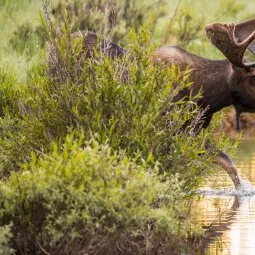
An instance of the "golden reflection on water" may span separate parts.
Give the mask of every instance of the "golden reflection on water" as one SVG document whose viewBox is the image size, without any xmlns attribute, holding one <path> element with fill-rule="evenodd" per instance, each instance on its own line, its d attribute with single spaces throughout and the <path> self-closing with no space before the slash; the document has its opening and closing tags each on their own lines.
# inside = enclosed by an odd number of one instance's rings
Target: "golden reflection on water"
<svg viewBox="0 0 255 255">
<path fill-rule="evenodd" d="M 255 196 L 217 196 L 206 196 L 196 203 L 194 214 L 194 221 L 202 224 L 207 230 L 207 237 L 204 241 L 204 245 L 205 249 L 203 254 L 210 255 L 255 255 Z M 235 162 L 241 175 L 246 177 L 255 186 L 255 141 L 244 141 L 241 145 Z M 225 174 L 224 172 L 217 175 L 218 182 L 217 186 L 222 187 L 231 186 L 231 182 Z"/>
</svg>

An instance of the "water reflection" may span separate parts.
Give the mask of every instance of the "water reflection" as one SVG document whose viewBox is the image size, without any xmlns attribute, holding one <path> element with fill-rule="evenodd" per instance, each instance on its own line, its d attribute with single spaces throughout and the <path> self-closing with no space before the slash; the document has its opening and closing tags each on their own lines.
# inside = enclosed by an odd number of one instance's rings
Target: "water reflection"
<svg viewBox="0 0 255 255">
<path fill-rule="evenodd" d="M 253 192 L 253 196 L 227 196 L 227 194 L 219 196 L 214 196 L 212 195 L 206 196 L 197 203 L 194 220 L 202 224 L 206 230 L 206 235 L 203 241 L 203 246 L 204 248 L 202 254 L 211 255 L 224 255 L 228 254 L 235 255 L 251 255 L 255 254 L 255 197 Z M 246 141 L 241 144 L 238 154 L 238 159 L 236 162 L 237 167 L 242 174 L 255 185 L 255 141 Z M 222 187 L 231 185 L 231 181 L 229 181 L 223 173 L 221 173 L 222 177 L 217 175 L 218 180 L 220 180 L 218 184 Z"/>
</svg>

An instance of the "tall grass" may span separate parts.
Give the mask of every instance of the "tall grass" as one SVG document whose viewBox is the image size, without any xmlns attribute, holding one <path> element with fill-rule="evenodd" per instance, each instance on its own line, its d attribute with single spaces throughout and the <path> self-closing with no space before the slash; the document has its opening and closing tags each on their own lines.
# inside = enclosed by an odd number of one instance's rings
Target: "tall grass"
<svg viewBox="0 0 255 255">
<path fill-rule="evenodd" d="M 41 1 L 19 0 L 20 1 L 8 0 L 2 0 L 0 6 L 0 24 L 1 28 L 0 35 L 0 40 L 1 48 L 0 50 L 1 66 L 10 67 L 15 73 L 21 83 L 25 81 L 27 72 L 40 56 L 42 47 L 41 42 L 41 38 L 38 38 L 36 32 L 41 26 L 41 24 L 39 12 L 42 6 Z M 52 8 L 55 4 L 56 6 L 57 1 L 51 1 Z"/>
</svg>

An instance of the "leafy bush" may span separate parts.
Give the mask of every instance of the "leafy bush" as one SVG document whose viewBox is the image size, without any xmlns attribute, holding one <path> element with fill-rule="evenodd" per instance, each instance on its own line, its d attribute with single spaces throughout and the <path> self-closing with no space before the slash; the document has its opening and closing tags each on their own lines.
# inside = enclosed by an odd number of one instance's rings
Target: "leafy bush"
<svg viewBox="0 0 255 255">
<path fill-rule="evenodd" d="M 13 255 L 15 250 L 10 247 L 10 240 L 12 236 L 11 231 L 11 225 L 6 225 L 4 226 L 0 226 L 0 254 L 9 255 Z"/>
<path fill-rule="evenodd" d="M 187 188 L 193 187 L 200 183 L 201 179 L 206 174 L 206 169 L 201 162 L 201 154 L 210 161 L 213 151 L 203 149 L 209 133 L 204 132 L 197 136 L 195 131 L 202 122 L 202 116 L 192 99 L 188 102 L 180 101 L 174 104 L 170 101 L 178 90 L 187 85 L 187 77 L 182 80 L 178 75 L 178 71 L 173 68 L 162 68 L 162 66 L 152 65 L 150 57 L 151 48 L 142 46 L 147 44 L 149 38 L 148 33 L 141 29 L 140 34 L 133 36 L 134 44 L 132 50 L 136 55 L 131 63 L 129 55 L 123 59 L 117 59 L 113 60 L 101 55 L 94 59 L 84 60 L 84 65 L 79 67 L 79 73 L 76 68 L 80 63 L 80 58 L 74 57 L 80 55 L 80 40 L 71 44 L 68 34 L 58 38 L 53 42 L 56 48 L 58 62 L 61 66 L 50 79 L 43 70 L 43 66 L 34 69 L 28 88 L 20 99 L 17 116 L 17 134 L 12 137 L 7 137 L 7 141 L 3 138 L 2 143 L 13 144 L 15 149 L 9 148 L 8 153 L 16 150 L 17 143 L 11 140 L 17 140 L 17 136 L 22 136 L 18 140 L 24 145 L 18 145 L 22 150 L 22 158 L 14 154 L 10 154 L 10 161 L 17 160 L 17 164 L 21 163 L 20 158 L 26 159 L 30 155 L 30 151 L 47 152 L 50 143 L 63 138 L 70 130 L 82 128 L 85 132 L 88 140 L 92 134 L 97 133 L 100 142 L 108 141 L 111 147 L 115 149 L 124 148 L 131 157 L 139 150 L 143 158 L 151 158 L 152 164 L 155 160 L 159 160 L 162 166 L 162 170 L 172 174 L 181 172 Z M 128 85 L 123 82 L 121 72 L 125 67 L 130 74 Z M 179 132 L 186 121 L 192 118 L 197 121 L 191 123 L 184 132 Z M 170 107 L 173 109 L 166 115 L 161 113 Z M 186 171 L 187 165 L 194 170 Z M 8 156 L 4 150 L 2 157 Z M 179 83 L 178 88 L 172 85 Z M 6 133 L 2 133 L 2 137 L 6 137 Z"/>
<path fill-rule="evenodd" d="M 19 114 L 23 112 L 23 104 L 22 95 L 23 93 L 21 89 L 18 85 L 17 79 L 12 69 L 5 67 L 0 67 L 0 94 L 1 98 L 0 107 L 0 149 L 1 153 L 0 158 L 0 178 L 8 174 L 10 170 L 18 169 L 17 163 L 21 160 L 25 160 L 24 155 L 23 151 L 24 149 L 22 129 L 22 121 Z"/>
<path fill-rule="evenodd" d="M 145 162 L 138 164 L 139 154 L 133 159 L 128 158 L 123 151 L 118 152 L 114 151 L 107 145 L 100 145 L 94 138 L 89 142 L 84 141 L 84 135 L 68 135 L 63 146 L 52 144 L 50 153 L 38 159 L 34 154 L 31 163 L 26 164 L 19 173 L 14 173 L 5 181 L 0 182 L 0 226 L 6 226 L 12 223 L 10 239 L 13 247 L 20 254 L 45 254 L 45 252 L 52 254 L 79 254 L 83 253 L 96 254 L 104 254 L 111 250 L 113 254 L 133 254 L 147 252 L 161 240 L 157 237 L 154 241 L 154 236 L 163 234 L 169 238 L 169 246 L 171 246 L 171 237 L 175 236 L 184 237 L 189 229 L 187 222 L 178 220 L 185 211 L 186 203 L 183 198 L 187 195 L 182 191 L 178 176 L 163 180 L 159 174 L 157 166 L 151 167 Z"/>
<path fill-rule="evenodd" d="M 139 151 L 143 159 L 150 159 L 152 165 L 159 160 L 161 172 L 169 175 L 181 173 L 180 177 L 183 181 L 183 189 L 190 191 L 197 187 L 208 173 L 207 163 L 211 164 L 211 159 L 216 150 L 214 146 L 207 146 L 214 143 L 211 137 L 211 130 L 197 134 L 204 117 L 197 107 L 195 102 L 196 98 L 192 98 L 188 101 L 171 102 L 173 98 L 179 90 L 189 85 L 188 75 L 183 75 L 174 67 L 168 68 L 152 64 L 151 53 L 155 46 L 149 46 L 150 34 L 147 28 L 142 27 L 137 33 L 131 32 L 130 54 L 121 59 L 117 58 L 111 59 L 97 52 L 93 58 L 85 58 L 82 43 L 82 37 L 73 39 L 71 35 L 72 27 L 64 26 L 61 33 L 57 33 L 52 22 L 46 20 L 51 47 L 49 53 L 49 71 L 54 67 L 54 72 L 48 72 L 45 63 L 38 63 L 31 71 L 27 86 L 16 100 L 16 111 L 10 114 L 6 114 L 0 125 L 0 135 L 2 139 L 0 143 L 2 175 L 8 174 L 11 169 L 18 169 L 21 164 L 29 159 L 31 151 L 35 151 L 38 155 L 48 151 L 51 142 L 63 139 L 71 130 L 80 129 L 84 130 L 88 141 L 94 133 L 98 133 L 98 140 L 103 143 L 107 141 L 113 149 L 124 149 L 131 158 Z M 190 120 L 192 120 L 184 132 L 180 132 L 182 126 Z M 128 72 L 128 81 L 123 80 L 123 71 Z M 164 110 L 172 108 L 167 114 L 163 114 Z"/>
<path fill-rule="evenodd" d="M 13 114 L 16 110 L 15 102 L 16 104 L 17 102 L 18 96 L 16 87 L 17 83 L 17 79 L 14 73 L 10 68 L 5 68 L 7 67 L 0 66 L 0 85 L 1 83 L 0 90 L 0 96 L 1 100 L 0 107 L 0 116 L 2 117 L 6 114 L 12 112 Z"/>
</svg>

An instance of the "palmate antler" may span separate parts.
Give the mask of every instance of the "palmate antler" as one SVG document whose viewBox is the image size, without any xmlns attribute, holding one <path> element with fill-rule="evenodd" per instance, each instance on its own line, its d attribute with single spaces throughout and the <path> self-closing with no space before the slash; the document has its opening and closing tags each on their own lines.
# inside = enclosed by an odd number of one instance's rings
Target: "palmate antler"
<svg viewBox="0 0 255 255">
<path fill-rule="evenodd" d="M 255 19 L 251 19 L 253 20 L 245 21 L 240 23 L 235 26 L 235 31 L 234 31 L 236 38 L 238 38 L 240 41 L 244 41 L 255 29 Z M 253 41 L 253 42 L 249 44 L 248 48 L 254 55 L 255 53 L 255 41 Z"/>
<path fill-rule="evenodd" d="M 209 24 L 205 26 L 205 30 L 206 34 L 209 39 L 225 56 L 233 65 L 243 68 L 247 68 L 255 66 L 255 63 L 246 65 L 243 61 L 243 57 L 246 49 L 248 48 L 251 52 L 255 53 L 255 42 L 253 42 L 255 38 L 255 19 L 235 25 L 233 23 L 227 24 L 217 23 Z"/>
</svg>

